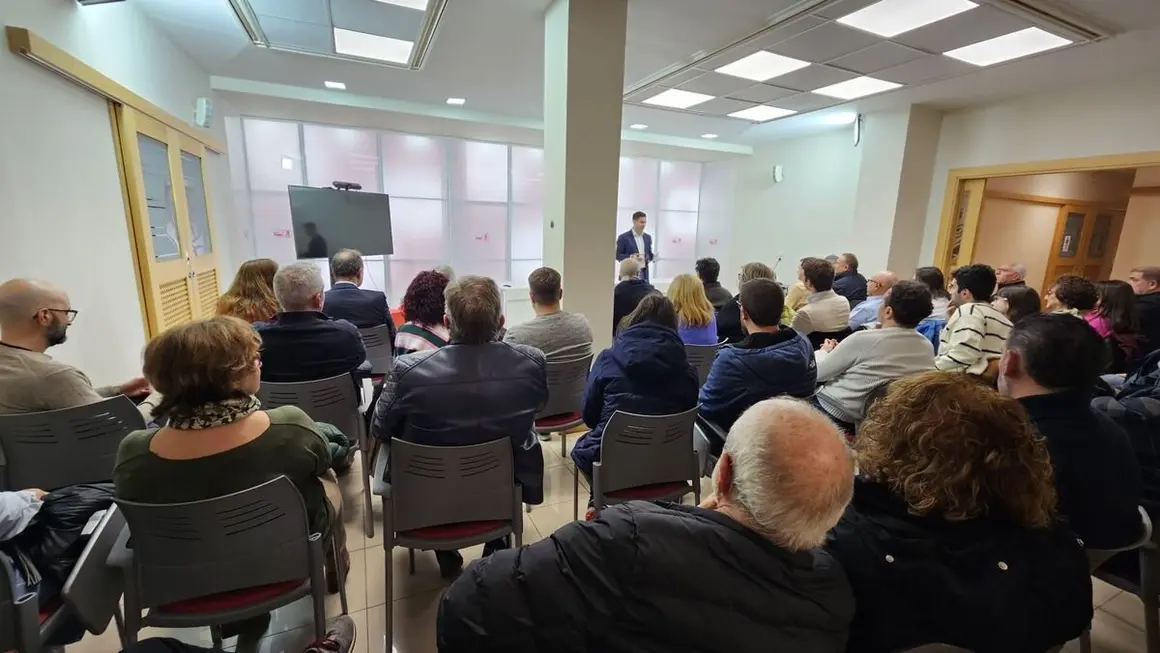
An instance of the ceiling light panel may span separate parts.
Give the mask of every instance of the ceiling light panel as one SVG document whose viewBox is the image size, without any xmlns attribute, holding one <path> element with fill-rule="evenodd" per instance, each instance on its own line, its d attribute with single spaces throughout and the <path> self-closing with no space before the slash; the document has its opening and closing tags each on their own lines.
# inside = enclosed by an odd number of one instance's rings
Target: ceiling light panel
<svg viewBox="0 0 1160 653">
<path fill-rule="evenodd" d="M 644 104 L 681 109 L 686 109 L 697 105 L 712 99 L 714 96 L 677 89 L 668 89 L 643 101 Z"/>
<path fill-rule="evenodd" d="M 447 98 L 446 104 L 454 106 L 463 106 L 467 101 L 463 98 Z"/>
<path fill-rule="evenodd" d="M 766 105 L 761 105 L 727 114 L 731 117 L 738 118 L 760 123 L 794 114 L 796 111 L 774 107 Z"/>
<path fill-rule="evenodd" d="M 646 130 L 648 129 L 648 125 L 642 124 L 632 124 L 631 126 L 630 124 L 630 129 L 637 130 Z"/>
<path fill-rule="evenodd" d="M 946 56 L 978 66 L 988 66 L 1069 45 L 1073 42 L 1035 27 L 1030 27 L 1022 30 L 945 52 Z"/>
<path fill-rule="evenodd" d="M 429 0 L 376 0 L 386 4 L 391 4 L 417 10 L 422 11 L 426 11 Z"/>
<path fill-rule="evenodd" d="M 739 60 L 716 69 L 716 72 L 755 81 L 762 82 L 800 69 L 809 66 L 809 62 L 787 57 L 762 50 L 745 57 Z"/>
<path fill-rule="evenodd" d="M 889 38 L 970 10 L 976 8 L 978 4 L 969 0 L 881 0 L 881 1 L 838 19 L 839 23 L 884 37 Z"/>
<path fill-rule="evenodd" d="M 409 63 L 414 42 L 338 28 L 334 28 L 334 37 L 335 53 L 401 64 Z"/>
<path fill-rule="evenodd" d="M 718 134 L 709 133 L 705 133 L 707 134 L 702 134 L 701 137 L 705 139 L 710 139 L 710 140 L 718 138 Z"/>
<path fill-rule="evenodd" d="M 325 81 L 324 86 L 329 89 L 341 90 L 345 90 L 346 86 L 344 82 L 329 81 Z"/>
<path fill-rule="evenodd" d="M 849 100 L 867 96 L 898 88 L 903 85 L 867 76 L 863 76 L 814 90 L 813 93 L 845 100 Z"/>
</svg>

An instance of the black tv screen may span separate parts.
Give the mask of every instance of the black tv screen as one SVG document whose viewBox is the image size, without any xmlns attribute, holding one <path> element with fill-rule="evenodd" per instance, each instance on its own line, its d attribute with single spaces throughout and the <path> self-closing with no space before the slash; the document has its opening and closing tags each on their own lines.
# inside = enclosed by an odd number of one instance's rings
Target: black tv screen
<svg viewBox="0 0 1160 653">
<path fill-rule="evenodd" d="M 299 259 L 328 258 L 341 249 L 356 249 L 366 256 L 389 255 L 393 253 L 389 195 L 358 191 L 346 191 L 292 185 L 288 187 L 295 248 Z"/>
</svg>

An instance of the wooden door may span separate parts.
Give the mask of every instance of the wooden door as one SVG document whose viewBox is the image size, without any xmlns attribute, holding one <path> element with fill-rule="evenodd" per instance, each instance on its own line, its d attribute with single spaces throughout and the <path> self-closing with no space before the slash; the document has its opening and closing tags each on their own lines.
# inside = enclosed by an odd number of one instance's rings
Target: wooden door
<svg viewBox="0 0 1160 653">
<path fill-rule="evenodd" d="M 184 198 L 178 201 L 179 213 L 184 208 L 185 216 L 180 220 L 185 230 L 186 256 L 189 266 L 194 317 L 201 318 L 213 316 L 216 311 L 216 302 L 220 294 L 217 264 L 217 256 L 210 212 L 210 196 L 208 188 L 208 176 L 205 164 L 205 149 L 202 144 L 182 134 L 178 134 L 179 140 L 178 154 L 182 183 L 178 194 Z"/>
<path fill-rule="evenodd" d="M 1060 275 L 1074 274 L 1096 281 L 1106 278 L 1110 272 L 1123 223 L 1124 211 L 1080 206 L 1068 205 L 1061 208 L 1046 274 L 1041 291 L 1045 293 Z"/>
</svg>

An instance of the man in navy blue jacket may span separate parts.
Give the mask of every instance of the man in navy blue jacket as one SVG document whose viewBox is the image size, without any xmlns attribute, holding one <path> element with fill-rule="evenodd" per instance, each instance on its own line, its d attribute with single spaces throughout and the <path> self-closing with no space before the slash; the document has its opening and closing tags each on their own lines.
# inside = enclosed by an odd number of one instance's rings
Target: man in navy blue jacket
<svg viewBox="0 0 1160 653">
<path fill-rule="evenodd" d="M 833 285 L 833 291 L 849 300 L 851 309 L 867 299 L 867 279 L 858 272 L 859 261 L 853 253 L 842 253 L 834 263 L 835 274 Z"/>
<path fill-rule="evenodd" d="M 647 216 L 643 211 L 638 211 L 633 214 L 633 228 L 619 235 L 617 240 L 616 257 L 617 262 L 630 258 L 637 258 L 642 265 L 641 279 L 647 282 L 649 278 L 649 265 L 655 258 L 652 247 L 652 237 L 644 231 L 647 224 Z"/>
<path fill-rule="evenodd" d="M 779 324 L 784 304 L 784 294 L 779 285 L 770 279 L 754 279 L 741 285 L 739 298 L 742 324 L 748 335 L 741 343 L 721 349 L 700 392 L 701 416 L 726 432 L 743 412 L 760 401 L 781 395 L 803 398 L 810 396 L 816 388 L 817 370 L 812 346 L 806 338 L 790 328 Z"/>
<path fill-rule="evenodd" d="M 346 320 L 361 329 L 387 325 L 390 331 L 390 341 L 394 342 L 395 328 L 385 292 L 364 289 L 360 287 L 364 279 L 364 265 L 362 254 L 356 250 L 342 249 L 332 257 L 330 264 L 334 285 L 325 293 L 324 312 L 332 318 Z"/>
</svg>

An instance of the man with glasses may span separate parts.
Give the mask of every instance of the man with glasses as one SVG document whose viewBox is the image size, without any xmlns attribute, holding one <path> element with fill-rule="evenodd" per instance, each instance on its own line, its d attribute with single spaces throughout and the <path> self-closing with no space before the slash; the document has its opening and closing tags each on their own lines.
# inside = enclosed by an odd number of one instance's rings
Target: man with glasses
<svg viewBox="0 0 1160 653">
<path fill-rule="evenodd" d="M 116 386 L 94 388 L 87 376 L 76 368 L 55 360 L 44 353 L 48 348 L 64 343 L 67 338 L 67 330 L 78 314 L 72 308 L 67 294 L 45 282 L 26 279 L 14 279 L 0 285 L 0 414 L 21 414 L 77 407 L 122 394 L 136 399 L 150 394 L 149 384 L 141 377 Z M 156 397 L 151 396 L 140 404 L 141 413 L 149 421 Z"/>
<path fill-rule="evenodd" d="M 868 280 L 866 285 L 867 299 L 859 304 L 851 310 L 848 323 L 851 330 L 856 330 L 865 325 L 877 322 L 879 310 L 883 304 L 886 293 L 898 282 L 897 276 L 891 271 L 881 271 Z"/>
</svg>

